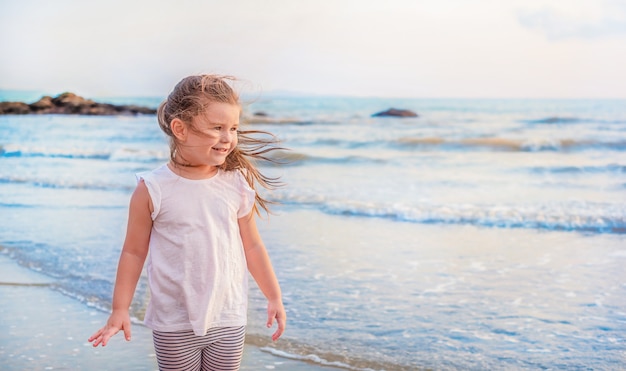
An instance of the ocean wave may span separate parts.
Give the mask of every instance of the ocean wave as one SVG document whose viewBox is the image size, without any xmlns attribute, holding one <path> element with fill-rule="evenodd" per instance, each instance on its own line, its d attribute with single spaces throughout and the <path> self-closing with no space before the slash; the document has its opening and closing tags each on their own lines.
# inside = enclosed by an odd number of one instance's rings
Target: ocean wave
<svg viewBox="0 0 626 371">
<path fill-rule="evenodd" d="M 283 358 L 307 362 L 321 366 L 338 368 L 357 371 L 394 370 L 407 368 L 402 365 L 373 359 L 369 359 L 353 354 L 348 355 L 342 352 L 336 352 L 325 350 L 313 345 L 290 338 L 282 338 L 279 344 L 272 343 L 268 341 L 266 336 L 253 333 L 252 331 L 248 331 L 245 338 L 246 343 L 256 346 L 262 351 Z"/>
<path fill-rule="evenodd" d="M 550 116 L 542 118 L 538 119 L 527 120 L 523 121 L 525 122 L 533 124 L 563 124 L 576 123 L 585 121 L 589 121 L 581 118 L 573 117 Z"/>
<path fill-rule="evenodd" d="M 313 147 L 325 147 L 329 146 L 349 150 L 385 146 L 393 150 L 403 150 L 436 149 L 446 151 L 463 151 L 482 150 L 520 152 L 562 151 L 568 150 L 603 149 L 622 151 L 626 150 L 626 141 L 617 141 L 611 142 L 587 140 L 559 139 L 514 139 L 493 137 L 456 139 L 448 139 L 437 137 L 403 137 L 383 144 L 379 140 L 365 141 L 357 141 L 323 138 L 302 143 L 294 142 L 293 145 L 303 145 Z M 0 158 L 50 158 L 83 159 L 122 162 L 137 162 L 146 163 L 167 161 L 169 157 L 168 150 L 160 150 L 125 148 L 120 148 L 109 150 L 96 150 L 80 148 L 63 148 L 8 145 L 0 145 Z M 308 162 L 335 163 L 370 162 L 384 163 L 385 160 L 356 155 L 329 157 L 310 155 L 295 151 L 281 151 L 273 154 L 271 158 L 287 165 L 300 164 Z"/>
<path fill-rule="evenodd" d="M 331 147 L 345 149 L 355 149 L 379 146 L 384 143 L 377 139 L 365 140 L 330 138 L 318 138 L 314 139 L 304 138 L 290 140 L 289 145 L 294 146 L 319 147 Z M 393 144 L 393 141 L 388 143 Z"/>
<path fill-rule="evenodd" d="M 277 117 L 262 115 L 255 115 L 251 116 L 246 116 L 241 119 L 246 124 L 280 124 L 303 125 L 322 124 L 331 122 L 326 122 L 318 120 L 307 120 L 294 117 Z"/>
<path fill-rule="evenodd" d="M 547 173 L 567 174 L 569 173 L 573 174 L 596 173 L 626 173 L 626 165 L 612 164 L 601 166 L 561 166 L 547 167 L 541 166 L 529 168 L 531 172 L 540 174 Z"/>
<path fill-rule="evenodd" d="M 111 155 L 109 152 L 94 151 L 90 150 L 74 149 L 47 148 L 41 147 L 23 147 L 12 145 L 6 145 L 4 146 L 0 146 L 0 157 L 38 157 L 61 158 L 86 159 L 91 159 L 108 160 Z"/>
<path fill-rule="evenodd" d="M 380 164 L 388 162 L 387 160 L 363 156 L 354 155 L 334 157 L 315 156 L 293 151 L 281 151 L 275 154 L 271 154 L 267 157 L 276 162 L 262 161 L 260 163 L 261 165 L 270 166 L 278 165 L 279 166 L 296 166 L 308 163 L 337 164 L 371 163 L 376 163 Z"/>
<path fill-rule="evenodd" d="M 574 150 L 580 150 L 597 148 L 621 151 L 626 149 L 626 141 L 611 141 L 539 138 L 524 138 L 520 139 L 496 137 L 484 137 L 453 139 L 448 139 L 441 137 L 402 137 L 385 143 L 377 139 L 367 140 L 354 140 L 331 138 L 320 138 L 313 140 L 299 140 L 291 143 L 299 146 L 322 147 L 330 146 L 345 149 L 355 149 L 385 146 L 394 149 L 426 149 L 435 148 L 441 150 L 482 150 L 528 152 Z"/>
<path fill-rule="evenodd" d="M 28 204 L 20 203 L 12 203 L 0 202 L 0 207 L 3 208 L 33 208 L 40 207 L 37 205 Z M 1 184 L 1 180 L 0 182 Z"/>
<path fill-rule="evenodd" d="M 442 149 L 484 149 L 525 152 L 575 150 L 593 148 L 600 148 L 616 150 L 626 150 L 626 141 L 606 142 L 591 140 L 557 139 L 515 139 L 495 137 L 473 138 L 450 140 L 442 138 L 434 137 L 419 138 L 415 137 L 406 137 L 395 140 L 395 144 L 409 148 L 432 147 L 438 147 Z"/>
<path fill-rule="evenodd" d="M 596 118 L 570 117 L 564 116 L 550 116 L 537 119 L 522 120 L 522 122 L 533 124 L 564 124 L 587 123 L 610 124 L 621 124 L 626 123 L 626 121 L 622 120 L 611 120 Z"/>
<path fill-rule="evenodd" d="M 436 204 L 424 203 L 412 205 L 394 203 L 390 204 L 353 201 L 343 201 L 331 200 L 319 195 L 307 196 L 278 192 L 275 196 L 276 201 L 286 204 L 313 206 L 324 213 L 347 216 L 384 218 L 396 221 L 429 224 L 467 224 L 487 227 L 508 228 L 522 228 L 603 233 L 626 234 L 626 205 L 589 203 L 545 204 L 541 205 L 457 204 Z"/>
<path fill-rule="evenodd" d="M 88 181 L 78 181 L 62 179 L 45 179 L 32 176 L 10 175 L 12 176 L 0 176 L 0 184 L 24 184 L 42 188 L 65 189 L 95 190 L 110 191 L 132 191 L 135 187 L 121 184 L 105 184 L 98 180 L 92 182 Z M 2 205 L 13 207 L 22 207 L 22 204 L 12 203 L 3 203 Z"/>
<path fill-rule="evenodd" d="M 323 366 L 341 368 L 351 370 L 374 371 L 370 368 L 361 368 L 353 367 L 343 362 L 335 361 L 328 361 L 321 357 L 317 355 L 313 354 L 302 355 L 294 354 L 280 350 L 270 347 L 261 347 L 260 350 L 264 352 L 269 353 L 278 357 L 295 360 L 308 362 Z"/>
<path fill-rule="evenodd" d="M 149 162 L 166 160 L 169 155 L 163 151 L 149 150 L 139 150 L 128 148 L 122 148 L 109 151 L 102 151 L 85 149 L 71 148 L 31 147 L 13 145 L 12 144 L 0 146 L 0 157 L 20 157 L 24 158 L 31 157 L 59 158 L 76 159 L 83 159 L 106 160 L 125 162 L 125 161 L 144 162 Z"/>
</svg>

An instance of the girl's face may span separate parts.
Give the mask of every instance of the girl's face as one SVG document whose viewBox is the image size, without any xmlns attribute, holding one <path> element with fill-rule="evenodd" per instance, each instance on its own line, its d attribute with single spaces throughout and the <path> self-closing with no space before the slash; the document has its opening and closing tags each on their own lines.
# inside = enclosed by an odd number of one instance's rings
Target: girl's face
<svg viewBox="0 0 626 371">
<path fill-rule="evenodd" d="M 204 113 L 194 117 L 190 127 L 188 127 L 183 138 L 179 138 L 180 144 L 178 147 L 181 157 L 192 165 L 199 166 L 220 166 L 225 162 L 226 158 L 234 149 L 237 145 L 238 141 L 237 131 L 239 126 L 240 106 L 227 103 L 212 102 L 208 107 Z"/>
</svg>

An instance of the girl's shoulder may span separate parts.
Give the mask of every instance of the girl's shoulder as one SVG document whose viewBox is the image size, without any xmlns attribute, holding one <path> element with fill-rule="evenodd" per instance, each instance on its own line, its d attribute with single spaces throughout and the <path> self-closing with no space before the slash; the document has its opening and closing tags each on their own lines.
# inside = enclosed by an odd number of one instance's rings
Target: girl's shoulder
<svg viewBox="0 0 626 371">
<path fill-rule="evenodd" d="M 137 182 L 142 181 L 149 183 L 157 182 L 161 179 L 165 177 L 166 179 L 168 176 L 168 171 L 167 166 L 163 165 L 159 167 L 151 170 L 143 171 L 139 172 L 135 174 Z"/>
<path fill-rule="evenodd" d="M 241 191 L 250 192 L 255 193 L 256 192 L 252 186 L 249 183 L 247 179 L 247 170 L 242 168 L 237 169 L 229 170 L 220 170 L 220 173 L 228 183 L 230 183 L 234 186 Z"/>
<path fill-rule="evenodd" d="M 154 176 L 158 177 L 163 176 L 174 175 L 168 167 L 167 164 L 163 164 L 151 170 L 150 170 L 139 172 L 136 174 L 143 176 Z"/>
<path fill-rule="evenodd" d="M 246 170 L 240 169 L 226 170 L 220 169 L 218 172 L 218 176 L 219 176 L 226 180 L 230 182 L 240 183 L 241 181 L 246 182 L 245 180 L 245 176 L 243 172 Z"/>
</svg>

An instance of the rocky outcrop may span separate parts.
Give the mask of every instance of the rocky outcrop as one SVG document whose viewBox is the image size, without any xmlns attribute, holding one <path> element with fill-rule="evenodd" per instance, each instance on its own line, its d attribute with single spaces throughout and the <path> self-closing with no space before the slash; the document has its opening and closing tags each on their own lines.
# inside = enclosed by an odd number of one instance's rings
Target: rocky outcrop
<svg viewBox="0 0 626 371">
<path fill-rule="evenodd" d="M 134 105 L 116 105 L 104 103 L 99 103 L 89 99 L 86 99 L 73 93 L 67 92 L 54 97 L 45 96 L 36 102 L 29 104 L 21 102 L 0 102 L 0 114 L 65 114 L 88 115 L 127 115 L 150 114 L 156 114 L 156 109 Z"/>
<path fill-rule="evenodd" d="M 0 102 L 0 114 L 26 114 L 31 113 L 29 105 L 25 103 L 21 102 Z"/>
<path fill-rule="evenodd" d="M 373 114 L 372 117 L 418 117 L 417 113 L 414 112 L 409 110 L 401 109 L 390 108 L 390 109 Z"/>
</svg>

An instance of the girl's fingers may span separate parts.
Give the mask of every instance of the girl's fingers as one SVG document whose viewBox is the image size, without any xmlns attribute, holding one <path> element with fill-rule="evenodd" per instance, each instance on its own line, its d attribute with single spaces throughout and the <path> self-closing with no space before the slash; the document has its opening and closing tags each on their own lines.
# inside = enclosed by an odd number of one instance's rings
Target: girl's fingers
<svg viewBox="0 0 626 371">
<path fill-rule="evenodd" d="M 88 339 L 89 342 L 93 342 L 93 347 L 96 347 L 100 345 L 105 346 L 110 338 L 118 331 L 113 331 L 112 335 L 111 333 L 110 335 L 111 330 L 105 326 L 93 335 Z M 129 331 L 128 335 L 127 340 L 130 340 L 130 330 L 127 331 Z"/>
<path fill-rule="evenodd" d="M 266 325 L 267 327 L 268 328 L 272 327 L 275 314 L 275 313 L 268 312 L 268 317 Z"/>
<path fill-rule="evenodd" d="M 130 324 L 127 324 L 124 328 L 123 330 L 124 334 L 126 340 L 129 341 L 131 340 L 131 333 Z"/>
<path fill-rule="evenodd" d="M 268 311 L 268 316 L 267 327 L 270 328 L 273 324 L 274 319 L 276 319 L 276 322 L 278 327 L 277 329 L 272 336 L 272 340 L 275 341 L 283 334 L 285 327 L 285 323 L 286 321 L 284 317 L 279 315 L 279 312 L 273 311 Z"/>
<path fill-rule="evenodd" d="M 278 323 L 278 328 L 272 336 L 272 340 L 274 341 L 278 340 L 283 333 L 284 331 L 284 325 L 281 325 L 281 321 L 277 321 Z"/>
<path fill-rule="evenodd" d="M 99 330 L 91 336 L 88 340 L 90 342 L 94 341 L 96 339 L 100 336 L 101 336 L 102 332 L 103 332 L 103 328 L 102 328 Z"/>
</svg>

